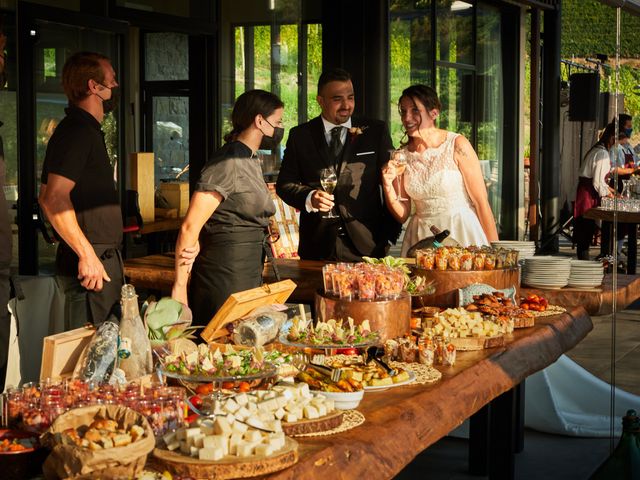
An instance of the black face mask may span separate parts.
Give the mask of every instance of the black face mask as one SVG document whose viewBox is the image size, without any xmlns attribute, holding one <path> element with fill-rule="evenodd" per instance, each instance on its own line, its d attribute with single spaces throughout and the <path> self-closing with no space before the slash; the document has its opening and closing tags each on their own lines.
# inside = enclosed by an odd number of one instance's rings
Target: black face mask
<svg viewBox="0 0 640 480">
<path fill-rule="evenodd" d="M 274 128 L 273 136 L 269 136 L 263 133 L 263 137 L 259 149 L 262 150 L 273 150 L 279 145 L 282 140 L 284 136 L 284 128 L 280 127 L 274 126 L 267 120 L 265 119 L 268 124 Z"/>
<path fill-rule="evenodd" d="M 119 86 L 111 87 L 112 88 L 101 85 L 112 91 L 111 92 L 111 97 L 106 100 L 101 97 L 103 106 L 103 110 L 104 114 L 112 112 L 118 106 L 119 102 Z"/>
</svg>

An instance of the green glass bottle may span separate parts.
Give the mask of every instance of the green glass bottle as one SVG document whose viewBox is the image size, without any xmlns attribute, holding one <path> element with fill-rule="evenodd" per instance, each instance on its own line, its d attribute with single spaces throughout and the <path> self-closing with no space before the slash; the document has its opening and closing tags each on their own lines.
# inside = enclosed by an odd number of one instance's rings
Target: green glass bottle
<svg viewBox="0 0 640 480">
<path fill-rule="evenodd" d="M 640 479 L 640 419 L 634 410 L 628 410 L 626 415 L 623 419 L 623 431 L 620 441 L 614 451 L 610 456 L 596 471 L 591 478 L 591 480 L 636 480 Z"/>
</svg>

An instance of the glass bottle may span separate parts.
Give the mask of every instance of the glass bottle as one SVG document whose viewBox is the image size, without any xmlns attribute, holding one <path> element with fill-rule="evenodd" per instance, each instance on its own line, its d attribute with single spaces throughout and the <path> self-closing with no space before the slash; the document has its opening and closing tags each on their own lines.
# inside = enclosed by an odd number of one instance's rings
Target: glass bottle
<svg viewBox="0 0 640 480">
<path fill-rule="evenodd" d="M 610 456 L 596 471 L 591 478 L 591 480 L 606 480 L 613 479 L 628 480 L 640 478 L 640 419 L 634 410 L 628 410 L 626 415 L 623 419 L 623 430 L 621 438 L 616 448 Z"/>
<path fill-rule="evenodd" d="M 125 372 L 128 381 L 138 378 L 151 373 L 153 368 L 152 356 L 150 342 L 144 325 L 140 316 L 137 297 L 134 287 L 128 283 L 122 286 L 121 294 L 122 316 L 120 323 L 120 342 L 118 353 L 120 360 L 119 368 Z"/>
</svg>

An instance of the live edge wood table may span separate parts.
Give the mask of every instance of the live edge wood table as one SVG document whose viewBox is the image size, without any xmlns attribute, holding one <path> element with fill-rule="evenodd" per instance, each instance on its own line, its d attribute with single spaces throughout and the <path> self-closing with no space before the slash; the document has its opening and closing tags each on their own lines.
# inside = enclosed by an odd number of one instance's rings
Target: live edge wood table
<svg viewBox="0 0 640 480">
<path fill-rule="evenodd" d="M 583 306 L 589 315 L 602 315 L 611 313 L 613 300 L 612 275 L 607 274 L 600 289 L 580 290 L 566 287 L 556 290 L 521 287 L 521 295 L 534 293 L 543 295 L 552 304 L 566 307 Z M 125 273 L 131 283 L 137 287 L 157 290 L 164 294 L 170 293 L 174 277 L 173 254 L 163 254 L 125 260 Z M 322 267 L 325 262 L 304 260 L 276 259 L 275 263 L 281 278 L 290 278 L 298 285 L 290 298 L 291 302 L 314 305 L 316 291 L 322 288 Z M 640 276 L 619 274 L 616 295 L 618 311 L 623 309 L 640 297 Z M 266 264 L 262 275 L 266 282 L 270 283 L 275 281 L 273 266 Z"/>
<path fill-rule="evenodd" d="M 459 352 L 455 367 L 439 367 L 443 374 L 441 382 L 428 386 L 421 385 L 402 387 L 376 393 L 367 393 L 358 408 L 367 418 L 362 426 L 338 435 L 297 439 L 300 444 L 300 460 L 296 465 L 268 477 L 276 479 L 386 479 L 391 478 L 400 471 L 420 452 L 434 443 L 481 409 L 489 408 L 488 442 L 478 438 L 470 447 L 488 450 L 488 478 L 514 478 L 515 429 L 516 417 L 515 387 L 529 376 L 553 363 L 559 356 L 579 343 L 593 327 L 590 318 L 582 307 L 575 307 L 560 315 L 537 318 L 535 327 L 516 331 L 504 347 L 475 352 Z M 470 452 L 470 459 L 484 452 Z"/>
</svg>

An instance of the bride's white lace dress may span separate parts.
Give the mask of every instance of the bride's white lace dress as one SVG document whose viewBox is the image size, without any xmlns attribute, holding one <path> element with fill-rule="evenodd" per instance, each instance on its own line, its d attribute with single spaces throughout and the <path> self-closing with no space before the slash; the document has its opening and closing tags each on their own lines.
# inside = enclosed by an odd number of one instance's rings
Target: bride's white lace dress
<svg viewBox="0 0 640 480">
<path fill-rule="evenodd" d="M 466 189 L 462 175 L 454 159 L 454 145 L 457 134 L 449 131 L 445 140 L 438 148 L 430 148 L 421 153 L 408 152 L 408 162 L 403 178 L 405 190 L 415 206 L 415 212 L 412 216 L 406 229 L 402 249 L 402 256 L 405 256 L 408 249 L 420 240 L 433 235 L 429 227 L 433 225 L 442 230 L 450 230 L 450 237 L 462 246 L 479 245 L 489 245 Z"/>
</svg>

